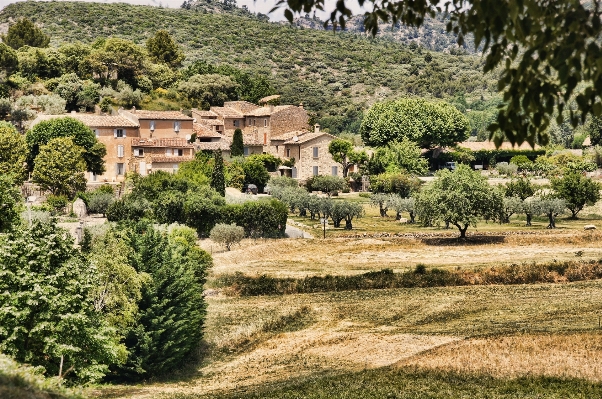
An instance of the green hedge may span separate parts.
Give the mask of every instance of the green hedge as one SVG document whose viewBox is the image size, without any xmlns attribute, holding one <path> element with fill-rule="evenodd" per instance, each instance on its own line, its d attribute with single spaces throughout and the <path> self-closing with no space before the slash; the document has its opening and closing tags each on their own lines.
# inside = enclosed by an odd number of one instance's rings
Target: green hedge
<svg viewBox="0 0 602 399">
<path fill-rule="evenodd" d="M 221 222 L 230 224 L 233 223 L 244 228 L 246 237 L 260 238 L 269 238 L 284 237 L 288 212 L 287 207 L 281 202 L 275 199 L 268 201 L 251 201 L 238 205 L 227 205 L 221 208 Z"/>
</svg>

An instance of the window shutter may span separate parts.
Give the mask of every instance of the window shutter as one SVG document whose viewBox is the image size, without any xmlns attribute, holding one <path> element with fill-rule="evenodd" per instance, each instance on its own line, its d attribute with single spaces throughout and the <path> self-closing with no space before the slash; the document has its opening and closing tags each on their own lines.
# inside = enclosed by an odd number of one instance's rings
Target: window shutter
<svg viewBox="0 0 602 399">
<path fill-rule="evenodd" d="M 297 178 L 297 169 L 298 168 L 294 167 L 292 169 L 292 178 Z"/>
<path fill-rule="evenodd" d="M 313 147 L 313 157 L 316 158 L 319 156 L 318 153 L 318 147 Z"/>
<path fill-rule="evenodd" d="M 139 156 L 139 150 L 138 149 L 134 149 L 134 156 Z"/>
<path fill-rule="evenodd" d="M 121 130 L 123 131 L 123 133 L 122 137 L 125 137 L 123 138 L 127 137 L 126 133 L 126 129 Z"/>
<path fill-rule="evenodd" d="M 166 156 L 171 156 L 171 150 L 170 148 L 166 148 Z"/>
<path fill-rule="evenodd" d="M 117 129 L 114 129 L 114 138 L 117 138 Z"/>
<path fill-rule="evenodd" d="M 313 175 L 316 176 L 319 174 L 319 167 L 317 166 L 313 166 Z"/>
<path fill-rule="evenodd" d="M 336 166 L 332 166 L 332 174 L 333 176 L 337 176 L 338 174 L 338 167 Z"/>
</svg>

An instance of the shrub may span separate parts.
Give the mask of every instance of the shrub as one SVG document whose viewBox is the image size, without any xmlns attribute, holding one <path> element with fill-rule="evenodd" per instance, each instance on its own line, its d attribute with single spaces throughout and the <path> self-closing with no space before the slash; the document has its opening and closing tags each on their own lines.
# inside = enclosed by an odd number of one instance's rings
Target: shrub
<svg viewBox="0 0 602 399">
<path fill-rule="evenodd" d="M 518 170 L 518 166 L 514 164 L 508 164 L 504 162 L 501 162 L 497 164 L 496 168 L 498 172 L 500 175 L 511 176 L 516 175 L 516 174 Z"/>
<path fill-rule="evenodd" d="M 421 181 L 417 178 L 405 174 L 397 173 L 384 173 L 371 177 L 370 188 L 373 192 L 378 193 L 397 194 L 404 198 L 412 195 L 412 194 L 420 190 Z"/>
<path fill-rule="evenodd" d="M 196 229 L 199 236 L 205 237 L 209 234 L 211 230 L 219 220 L 222 207 L 226 204 L 225 199 L 214 190 L 206 187 L 204 187 L 187 195 L 184 204 L 184 217 L 187 225 Z"/>
<path fill-rule="evenodd" d="M 245 232 L 243 228 L 234 224 L 226 224 L 218 223 L 213 228 L 210 233 L 209 238 L 214 241 L 225 246 L 228 251 L 230 251 L 232 244 L 239 244 L 242 239 L 244 238 Z"/>
<path fill-rule="evenodd" d="M 66 212 L 66 208 L 69 203 L 69 199 L 64 195 L 48 195 L 46 198 L 46 202 L 50 207 L 54 215 L 55 214 L 63 214 Z"/>
<path fill-rule="evenodd" d="M 96 192 L 89 197 L 88 204 L 88 212 L 95 214 L 101 214 L 105 216 L 109 207 L 115 200 L 115 199 L 112 193 Z"/>
<path fill-rule="evenodd" d="M 244 228 L 246 237 L 259 238 L 270 238 L 283 237 L 285 232 L 288 213 L 287 207 L 279 200 L 273 199 L 268 201 L 251 201 L 238 205 L 227 205 L 221 209 L 221 217 L 222 223 L 235 224 Z"/>
<path fill-rule="evenodd" d="M 322 175 L 318 175 L 312 177 L 307 180 L 305 184 L 308 191 L 320 191 L 330 196 L 334 193 L 345 189 L 348 185 L 345 179 L 337 176 Z"/>
<path fill-rule="evenodd" d="M 510 160 L 510 164 L 516 165 L 519 171 L 528 171 L 532 169 L 533 162 L 526 156 L 524 155 L 514 155 Z"/>
<path fill-rule="evenodd" d="M 127 220 L 132 221 L 137 221 L 150 215 L 151 211 L 151 203 L 143 197 L 132 194 L 128 194 L 120 199 L 113 202 L 109 205 L 106 212 L 106 216 L 109 221 L 123 221 Z"/>
</svg>

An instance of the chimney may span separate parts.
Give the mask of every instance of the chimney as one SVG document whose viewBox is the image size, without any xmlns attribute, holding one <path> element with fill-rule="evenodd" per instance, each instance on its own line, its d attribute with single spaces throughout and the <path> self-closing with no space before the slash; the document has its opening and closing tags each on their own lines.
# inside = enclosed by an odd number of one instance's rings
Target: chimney
<svg viewBox="0 0 602 399">
<path fill-rule="evenodd" d="M 136 110 L 136 108 L 134 105 L 131 110 L 133 112 L 137 111 Z"/>
<path fill-rule="evenodd" d="M 299 104 L 299 108 L 304 109 L 303 103 L 302 102 Z"/>
<path fill-rule="evenodd" d="M 269 107 L 270 113 L 273 113 L 274 109 L 274 105 L 270 104 Z"/>
<path fill-rule="evenodd" d="M 319 124 L 315 124 L 314 127 L 314 133 L 319 133 L 320 131 L 320 126 Z"/>
</svg>

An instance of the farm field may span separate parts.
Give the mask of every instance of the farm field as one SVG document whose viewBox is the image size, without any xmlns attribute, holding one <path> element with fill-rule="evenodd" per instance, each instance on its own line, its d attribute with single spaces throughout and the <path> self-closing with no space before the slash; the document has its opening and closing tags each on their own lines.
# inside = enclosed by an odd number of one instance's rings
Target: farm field
<svg viewBox="0 0 602 399">
<path fill-rule="evenodd" d="M 281 295 L 233 296 L 219 289 L 207 289 L 208 311 L 204 360 L 169 380 L 149 382 L 141 385 L 104 387 L 94 392 L 97 397 L 186 399 L 199 398 L 464 398 L 588 398 L 602 395 L 602 330 L 599 325 L 602 314 L 602 280 L 545 284 L 386 289 Z M 545 230 L 541 226 L 528 229 L 515 222 L 513 232 L 507 225 L 483 224 L 465 241 L 455 240 L 457 232 L 403 225 L 407 234 L 402 237 L 356 237 L 332 237 L 325 239 L 246 240 L 228 253 L 206 239 L 200 245 L 213 253 L 214 264 L 207 287 L 221 276 L 239 272 L 253 277 L 261 274 L 281 278 L 333 275 L 352 275 L 389 268 L 399 272 L 407 272 L 419 265 L 448 270 L 489 268 L 514 264 L 519 268 L 528 264 L 567 261 L 597 261 L 602 258 L 601 232 L 583 231 L 583 224 L 596 223 L 595 218 L 578 220 L 561 220 L 557 230 Z"/>
</svg>

